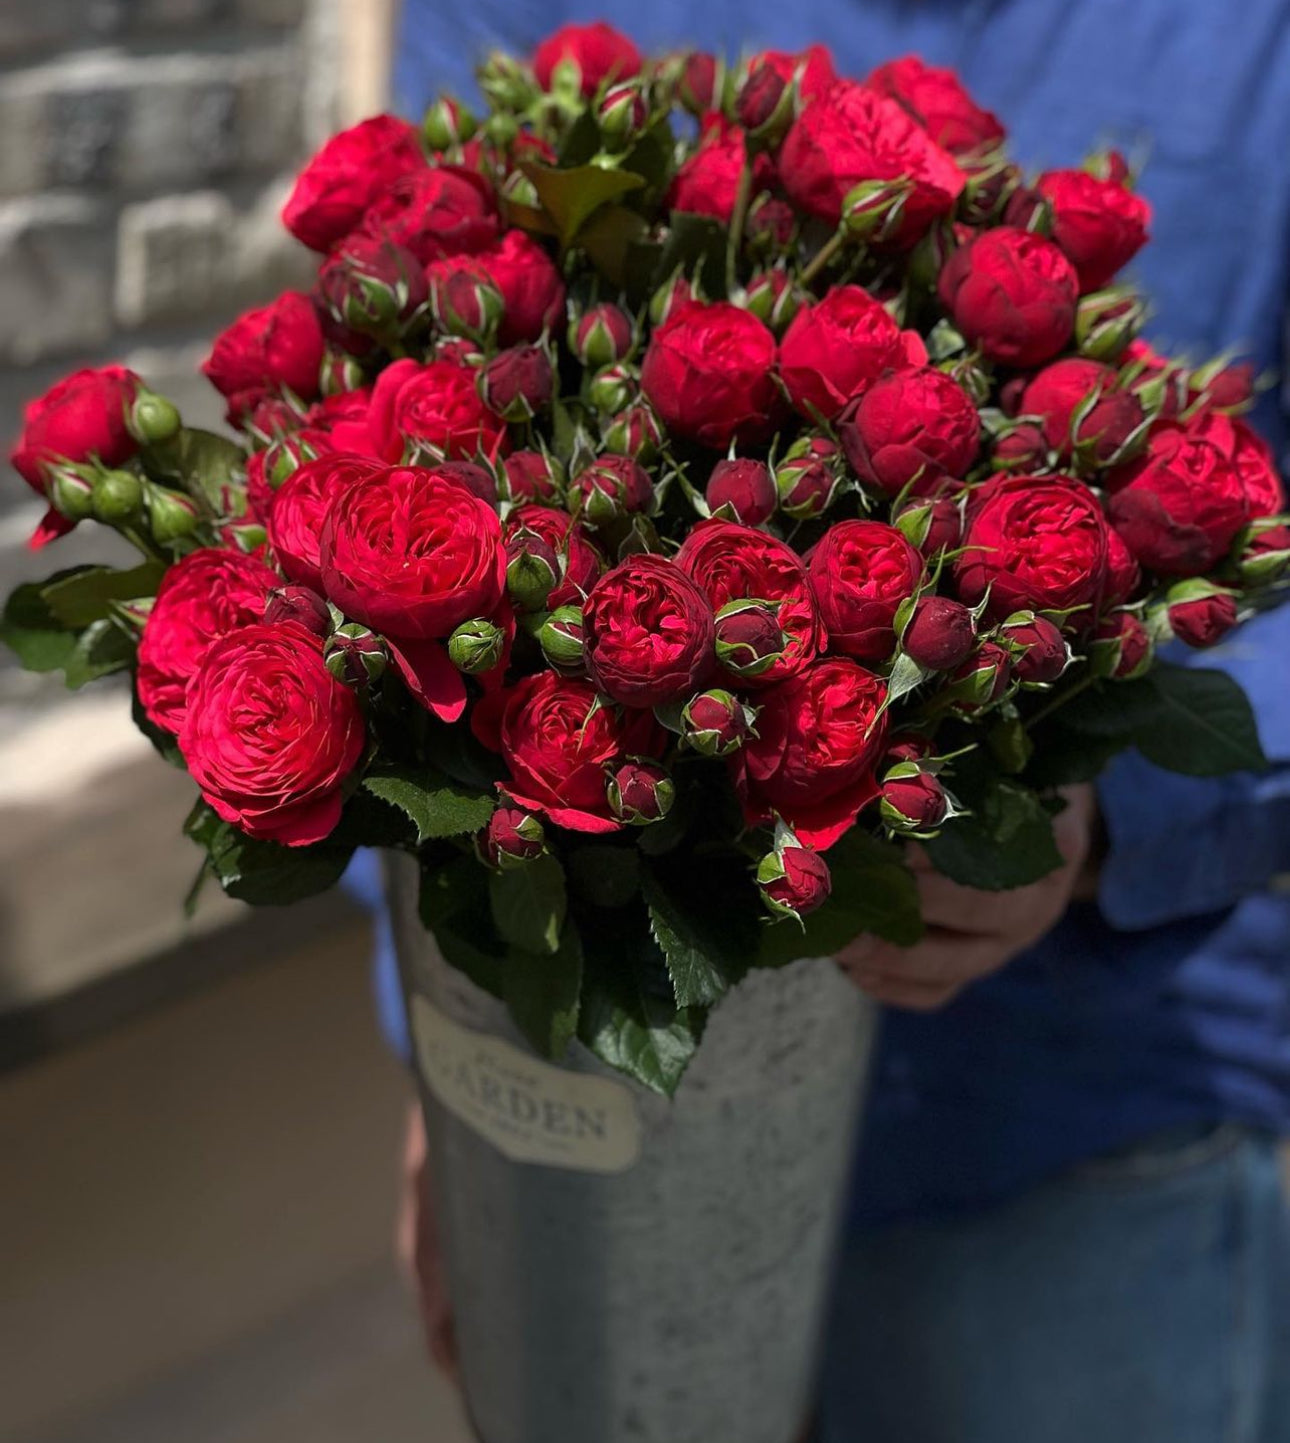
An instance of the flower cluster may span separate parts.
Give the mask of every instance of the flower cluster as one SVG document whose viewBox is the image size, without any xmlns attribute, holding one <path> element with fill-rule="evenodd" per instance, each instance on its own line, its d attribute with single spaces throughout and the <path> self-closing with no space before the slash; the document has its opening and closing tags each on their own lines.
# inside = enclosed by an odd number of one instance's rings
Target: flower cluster
<svg viewBox="0 0 1290 1443">
<path fill-rule="evenodd" d="M 659 856 L 692 840 L 739 858 L 772 915 L 804 915 L 830 897 L 828 851 L 858 824 L 871 838 L 930 837 L 955 818 L 954 757 L 1019 733 L 1069 691 L 1142 675 L 1159 643 L 1213 644 L 1290 561 L 1282 494 L 1268 449 L 1246 422 L 1253 378 L 1239 365 L 1169 360 L 1137 335 L 1145 307 L 1116 276 L 1147 240 L 1151 213 L 1118 154 L 1029 177 L 1006 155 L 1004 127 L 947 72 L 904 57 L 859 80 L 838 76 L 826 50 L 761 54 L 734 67 L 702 52 L 649 59 L 606 25 L 565 26 L 525 62 L 497 54 L 480 71 L 488 116 L 439 98 L 420 127 L 383 115 L 336 135 L 302 170 L 282 219 L 318 257 L 317 284 L 244 315 L 217 338 L 203 371 L 224 397 L 239 448 L 182 429 L 172 408 L 120 367 L 75 374 L 31 406 L 13 464 L 51 506 L 42 540 L 91 517 L 118 528 L 166 569 L 155 595 L 104 615 L 137 638 L 136 696 L 150 726 L 173 738 L 211 809 L 248 836 L 301 847 L 335 837 L 364 778 L 438 774 L 495 781 L 470 844 L 485 866 L 507 873 L 597 836 Z"/>
</svg>

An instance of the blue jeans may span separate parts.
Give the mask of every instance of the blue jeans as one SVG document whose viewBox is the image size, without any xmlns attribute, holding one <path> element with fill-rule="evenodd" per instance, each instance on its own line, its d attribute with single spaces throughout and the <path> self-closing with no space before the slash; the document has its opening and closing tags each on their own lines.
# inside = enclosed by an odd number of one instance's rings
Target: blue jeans
<svg viewBox="0 0 1290 1443">
<path fill-rule="evenodd" d="M 1290 1222 L 1275 1139 L 1227 1124 L 1183 1138 L 1175 1136 L 1073 1170 L 1005 1206 L 960 1219 L 890 1228 L 853 1240 L 842 1265 L 827 1358 L 820 1443 L 1290 1443 Z"/>
</svg>

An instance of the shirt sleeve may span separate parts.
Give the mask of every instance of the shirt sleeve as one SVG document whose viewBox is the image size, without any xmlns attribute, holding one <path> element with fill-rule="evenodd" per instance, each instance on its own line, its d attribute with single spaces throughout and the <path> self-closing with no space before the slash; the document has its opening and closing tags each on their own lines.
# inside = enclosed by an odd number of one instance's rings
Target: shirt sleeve
<svg viewBox="0 0 1290 1443">
<path fill-rule="evenodd" d="M 1099 802 L 1111 845 L 1100 876 L 1099 903 L 1108 923 L 1121 930 L 1140 930 L 1228 909 L 1250 895 L 1290 882 L 1290 606 L 1283 606 L 1251 620 L 1220 647 L 1180 658 L 1190 665 L 1223 669 L 1243 686 L 1252 701 L 1270 768 L 1262 774 L 1245 773 L 1216 778 L 1194 778 L 1163 771 L 1133 752 L 1116 760 L 1098 784 Z"/>
</svg>

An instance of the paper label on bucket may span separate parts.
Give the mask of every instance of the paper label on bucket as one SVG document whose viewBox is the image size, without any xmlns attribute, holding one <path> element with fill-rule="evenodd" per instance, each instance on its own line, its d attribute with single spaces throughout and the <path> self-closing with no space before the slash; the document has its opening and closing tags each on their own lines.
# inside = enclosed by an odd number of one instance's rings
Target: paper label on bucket
<svg viewBox="0 0 1290 1443">
<path fill-rule="evenodd" d="M 412 1023 L 421 1071 L 429 1089 L 447 1110 L 512 1160 L 593 1173 L 618 1173 L 631 1168 L 640 1153 L 641 1127 L 633 1097 L 625 1087 L 606 1079 L 572 1073 L 531 1057 L 504 1040 L 463 1027 L 440 1012 L 421 995 L 412 998 Z"/>
</svg>

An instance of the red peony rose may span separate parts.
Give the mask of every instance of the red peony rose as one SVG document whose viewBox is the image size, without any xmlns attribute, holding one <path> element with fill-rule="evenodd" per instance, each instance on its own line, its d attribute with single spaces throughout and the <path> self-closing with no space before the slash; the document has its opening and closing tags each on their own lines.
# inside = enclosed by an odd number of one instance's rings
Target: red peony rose
<svg viewBox="0 0 1290 1443">
<path fill-rule="evenodd" d="M 520 530 L 532 532 L 542 539 L 556 556 L 560 567 L 560 579 L 547 595 L 545 609 L 551 611 L 562 605 L 581 606 L 603 569 L 603 558 L 584 530 L 568 513 L 538 504 L 518 506 L 508 517 L 505 534 L 508 541 Z"/>
<path fill-rule="evenodd" d="M 342 786 L 361 760 L 366 746 L 366 728 L 356 696 L 326 669 L 320 639 L 299 625 L 259 623 L 241 629 L 213 642 L 190 686 L 187 714 L 179 741 L 188 769 L 211 807 L 220 817 L 253 837 L 298 847 L 327 837 L 339 822 L 343 804 Z"/>
<path fill-rule="evenodd" d="M 715 114 L 705 117 L 699 146 L 680 166 L 668 192 L 665 203 L 671 210 L 710 216 L 725 224 L 731 221 L 745 156 L 745 137 L 740 127 Z M 768 155 L 759 152 L 754 163 L 754 194 L 773 184 L 774 169 Z"/>
<path fill-rule="evenodd" d="M 333 496 L 351 481 L 380 469 L 380 463 L 367 457 L 332 453 L 301 465 L 270 495 L 265 521 L 268 542 L 280 568 L 289 580 L 321 592 L 323 588 L 320 570 L 320 541 L 323 524 Z"/>
<path fill-rule="evenodd" d="M 280 577 L 259 559 L 231 550 L 204 548 L 190 553 L 167 571 L 146 622 L 139 647 L 135 689 L 148 720 L 166 732 L 178 735 L 185 721 L 187 688 L 212 643 L 227 633 L 261 620 L 269 593 L 281 584 Z"/>
<path fill-rule="evenodd" d="M 533 69 L 539 84 L 545 90 L 551 90 L 556 67 L 563 64 L 576 68 L 582 94 L 591 98 L 605 81 L 630 79 L 640 73 L 643 62 L 640 52 L 630 39 L 601 20 L 594 23 L 565 25 L 539 44 L 533 56 Z"/>
<path fill-rule="evenodd" d="M 1117 387 L 1118 372 L 1112 367 L 1078 356 L 1051 363 L 1030 380 L 1021 396 L 1021 413 L 1041 419 L 1046 445 L 1065 461 L 1079 452 L 1100 466 L 1113 462 L 1144 422 L 1143 406 L 1133 392 Z"/>
<path fill-rule="evenodd" d="M 681 567 L 657 555 L 646 554 L 630 557 L 604 574 L 594 585 L 584 607 L 585 658 L 588 672 L 601 690 L 618 703 L 633 707 L 651 707 L 681 700 L 699 689 L 715 665 L 713 609 L 706 595 Z"/>
<path fill-rule="evenodd" d="M 1048 360 L 1065 346 L 1071 337 L 1079 291 L 1078 278 L 1070 262 L 1055 244 L 1033 233 L 1002 226 L 979 232 L 973 240 L 953 252 L 941 272 L 938 288 L 941 300 L 961 333 L 990 360 L 1015 367 L 1034 367 Z"/>
<path fill-rule="evenodd" d="M 880 662 L 890 656 L 896 644 L 894 621 L 899 606 L 915 594 L 924 574 L 923 557 L 897 528 L 876 521 L 848 520 L 832 525 L 808 555 L 807 564 L 811 585 L 833 648 L 860 659 Z"/>
<path fill-rule="evenodd" d="M 1222 558 L 1251 515 L 1245 484 L 1232 458 L 1216 436 L 1167 421 L 1153 429 L 1144 458 L 1115 472 L 1109 509 L 1112 523 L 1137 561 L 1147 569 L 1168 576 L 1195 576 L 1211 570 Z"/>
<path fill-rule="evenodd" d="M 1201 413 L 1188 420 L 1187 432 L 1211 441 L 1231 463 L 1236 471 L 1245 495 L 1249 518 L 1256 519 L 1280 514 L 1285 503 L 1282 485 L 1272 448 L 1244 419 L 1210 411 Z"/>
<path fill-rule="evenodd" d="M 500 751 L 510 773 L 502 788 L 515 802 L 572 831 L 609 833 L 620 829 L 622 823 L 612 815 L 606 789 L 606 766 L 627 757 L 656 757 L 663 750 L 663 737 L 650 711 L 622 713 L 604 703 L 589 680 L 562 677 L 550 670 L 522 678 L 514 686 L 479 705 L 473 716 L 478 734 Z M 496 732 L 492 728 L 494 711 L 497 715 Z"/>
<path fill-rule="evenodd" d="M 797 77 L 799 81 L 799 93 L 803 101 L 808 101 L 825 92 L 837 81 L 837 75 L 832 55 L 826 46 L 815 42 L 799 53 L 774 50 L 763 51 L 752 58 L 747 68 L 750 74 L 763 67 L 769 67 L 787 84 Z"/>
<path fill-rule="evenodd" d="M 716 520 L 696 524 L 677 554 L 676 562 L 704 590 L 714 613 L 733 601 L 756 599 L 775 605 L 778 624 L 789 637 L 782 656 L 757 677 L 733 676 L 737 684 L 755 687 L 771 685 L 799 672 L 825 646 L 825 636 L 805 567 L 796 553 L 781 540 L 750 527 Z"/>
<path fill-rule="evenodd" d="M 1053 210 L 1052 238 L 1068 257 L 1078 273 L 1081 292 L 1104 288 L 1148 240 L 1151 208 L 1148 202 L 1117 181 L 1098 178 L 1084 170 L 1056 170 L 1040 175 L 1035 188 L 1050 202 Z"/>
<path fill-rule="evenodd" d="M 1108 524 L 1096 496 L 1079 481 L 1038 477 L 1011 477 L 985 483 L 972 496 L 963 551 L 953 566 L 960 597 L 971 606 L 980 603 L 989 591 L 988 617 L 999 621 L 1018 610 L 1070 613 L 1061 623 L 1069 629 L 1085 630 L 1097 620 L 1107 597 L 1109 542 Z"/>
<path fill-rule="evenodd" d="M 719 519 L 737 521 L 749 526 L 756 526 L 770 519 L 777 507 L 778 496 L 774 478 L 767 464 L 758 460 L 742 458 L 728 458 L 717 463 L 710 474 L 705 491 L 705 498 L 711 513 Z"/>
<path fill-rule="evenodd" d="M 731 763 L 749 824 L 766 824 L 776 813 L 792 826 L 801 841 L 822 850 L 832 845 L 853 825 L 860 810 L 879 794 L 874 771 L 883 754 L 887 730 L 886 714 L 880 711 L 887 695 L 885 681 L 844 656 L 819 660 L 800 673 L 759 694 L 756 735 L 748 738 Z"/>
<path fill-rule="evenodd" d="M 268 395 L 286 390 L 308 402 L 317 397 L 324 345 L 321 326 L 311 299 L 300 292 L 287 292 L 268 305 L 244 314 L 216 338 L 211 353 L 201 366 L 202 372 L 228 401 L 229 419 L 235 423 Z"/>
<path fill-rule="evenodd" d="M 911 188 L 904 204 L 903 219 L 891 243 L 912 245 L 934 220 L 949 214 L 966 181 L 956 163 L 898 104 L 859 84 L 844 79 L 809 101 L 786 136 L 777 161 L 787 194 L 801 209 L 835 226 L 840 222 L 844 198 L 861 181 L 907 179 Z"/>
<path fill-rule="evenodd" d="M 481 251 L 496 241 L 500 225 L 493 187 L 478 172 L 454 165 L 438 165 L 406 173 L 375 199 L 362 218 L 359 233 L 392 242 L 412 252 L 423 265 L 437 259 Z"/>
<path fill-rule="evenodd" d="M 878 66 L 867 78 L 866 85 L 897 102 L 924 128 L 935 142 L 953 155 L 984 151 L 997 146 L 1005 138 L 1005 131 L 997 116 L 975 104 L 954 70 L 926 65 L 919 57 L 911 55 Z"/>
<path fill-rule="evenodd" d="M 554 261 L 539 242 L 521 230 L 515 229 L 507 232 L 498 244 L 478 253 L 472 263 L 500 292 L 504 305 L 498 340 L 504 346 L 537 341 L 544 332 L 559 334 L 563 329 L 565 314 L 565 287 Z M 452 262 L 439 262 L 437 266 L 450 266 Z"/>
<path fill-rule="evenodd" d="M 802 415 L 813 420 L 816 414 L 831 421 L 864 387 L 886 372 L 909 364 L 906 337 L 884 306 L 860 286 L 848 285 L 832 289 L 821 301 L 800 309 L 780 343 L 779 370 L 793 404 Z"/>
<path fill-rule="evenodd" d="M 869 386 L 844 410 L 838 421 L 838 432 L 849 463 L 859 478 L 894 496 L 909 486 L 919 495 L 933 494 L 946 479 L 962 479 L 976 459 L 982 431 L 976 406 L 958 383 L 938 369 L 917 368 L 882 377 Z"/>
<path fill-rule="evenodd" d="M 768 439 L 782 416 L 779 393 L 774 381 L 775 337 L 758 318 L 726 302 L 709 305 L 692 302 L 681 307 L 654 331 L 642 365 L 641 388 L 667 429 L 675 435 L 721 451 L 733 441 L 750 445 Z"/>
<path fill-rule="evenodd" d="M 410 358 L 395 362 L 380 374 L 375 386 L 366 425 L 366 444 L 359 448 L 392 464 L 408 456 L 438 460 L 486 457 L 493 460 L 506 449 L 507 425 L 487 408 L 477 392 L 475 372 L 451 361 L 438 360 L 422 365 Z M 357 440 L 347 432 L 335 434 L 337 442 Z"/>
<path fill-rule="evenodd" d="M 427 166 L 416 129 L 406 121 L 390 115 L 382 115 L 364 121 L 329 139 L 301 172 L 281 215 L 287 230 L 310 248 L 324 252 L 356 227 L 369 207 L 403 176 Z"/>
</svg>

